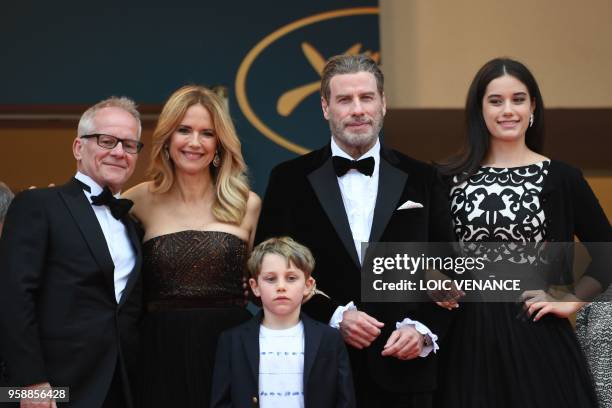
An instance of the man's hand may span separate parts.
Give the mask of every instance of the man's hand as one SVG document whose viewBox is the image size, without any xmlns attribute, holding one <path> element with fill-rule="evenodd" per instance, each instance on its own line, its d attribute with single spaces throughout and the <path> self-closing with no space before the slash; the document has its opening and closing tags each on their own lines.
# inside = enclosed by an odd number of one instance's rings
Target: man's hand
<svg viewBox="0 0 612 408">
<path fill-rule="evenodd" d="M 380 329 L 385 325 L 381 322 L 363 312 L 355 310 L 346 310 L 343 314 L 343 318 L 339 325 L 340 332 L 346 343 L 358 349 L 362 349 L 369 346 L 381 333 Z"/>
<path fill-rule="evenodd" d="M 20 408 L 58 408 L 54 399 L 26 399 L 22 398 L 20 401 Z M 45 383 L 37 384 L 25 387 L 25 389 L 51 391 L 52 389 L 51 385 L 47 382 Z"/>
<path fill-rule="evenodd" d="M 393 331 L 383 349 L 381 354 L 384 356 L 391 356 L 403 360 L 409 360 L 418 357 L 422 352 L 424 345 L 424 336 L 417 331 L 414 326 L 408 325 Z"/>
</svg>

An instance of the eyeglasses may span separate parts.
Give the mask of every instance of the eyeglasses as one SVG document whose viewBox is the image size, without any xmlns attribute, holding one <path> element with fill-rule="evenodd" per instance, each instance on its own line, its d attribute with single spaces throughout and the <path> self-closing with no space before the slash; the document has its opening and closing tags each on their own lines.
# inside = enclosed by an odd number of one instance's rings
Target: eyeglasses
<svg viewBox="0 0 612 408">
<path fill-rule="evenodd" d="M 87 139 L 92 138 L 96 138 L 96 141 L 99 146 L 106 149 L 111 150 L 115 148 L 120 141 L 125 152 L 132 154 L 136 154 L 140 152 L 144 145 L 143 143 L 137 140 L 131 139 L 121 139 L 111 135 L 97 133 L 97 134 L 82 135 L 80 138 Z"/>
</svg>

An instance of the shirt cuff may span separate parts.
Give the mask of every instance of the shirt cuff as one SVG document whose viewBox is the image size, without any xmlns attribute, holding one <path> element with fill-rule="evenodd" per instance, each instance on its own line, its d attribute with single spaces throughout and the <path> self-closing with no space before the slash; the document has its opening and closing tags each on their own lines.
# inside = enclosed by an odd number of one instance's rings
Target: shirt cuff
<svg viewBox="0 0 612 408">
<path fill-rule="evenodd" d="M 337 308 L 333 314 L 329 322 L 329 326 L 330 326 L 336 329 L 339 329 L 339 325 L 341 322 L 343 318 L 343 313 L 348 310 L 357 310 L 356 306 L 354 305 L 353 300 L 346 305 L 337 307 Z"/>
<path fill-rule="evenodd" d="M 424 345 L 419 357 L 427 357 L 432 350 L 435 354 L 439 348 L 438 343 L 437 345 L 438 336 L 430 331 L 428 327 L 421 323 L 417 321 L 413 320 L 409 318 L 405 318 L 402 322 L 396 322 L 396 329 L 406 326 L 412 325 L 421 334 L 426 337 Z"/>
</svg>

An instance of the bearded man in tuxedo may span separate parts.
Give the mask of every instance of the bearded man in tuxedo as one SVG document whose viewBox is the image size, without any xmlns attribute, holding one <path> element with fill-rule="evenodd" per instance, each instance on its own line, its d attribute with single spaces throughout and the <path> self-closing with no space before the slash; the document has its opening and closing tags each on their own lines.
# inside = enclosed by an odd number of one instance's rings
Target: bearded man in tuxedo
<svg viewBox="0 0 612 408">
<path fill-rule="evenodd" d="M 134 170 L 138 154 L 142 147 L 140 116 L 133 102 L 127 98 L 112 97 L 95 105 L 82 114 L 72 148 L 77 164 L 77 174 L 63 186 L 25 191 L 16 196 L 8 211 L 0 244 L 0 328 L 1 354 L 6 360 L 8 386 L 48 391 L 51 387 L 69 387 L 70 407 L 132 407 L 131 385 L 138 348 L 137 324 L 140 318 L 142 289 L 140 273 L 141 256 L 140 239 L 128 213 L 131 203 L 117 197 Z M 20 399 L 21 407 L 56 407 L 56 400 Z"/>
<path fill-rule="evenodd" d="M 342 55 L 331 58 L 324 68 L 321 85 L 321 102 L 324 118 L 329 121 L 332 141 L 321 149 L 281 164 L 272 170 L 263 204 L 256 241 L 279 235 L 288 235 L 311 249 L 316 260 L 314 274 L 318 288 L 331 297 L 315 296 L 303 306 L 306 313 L 339 329 L 350 349 L 352 368 L 356 385 L 358 405 L 364 407 L 430 407 L 436 383 L 436 354 L 438 338 L 445 334 L 450 318 L 450 312 L 432 303 L 369 303 L 360 301 L 361 242 L 449 242 L 454 241 L 446 188 L 433 166 L 415 160 L 384 146 L 379 139 L 386 107 L 382 72 L 372 59 L 364 55 Z"/>
</svg>

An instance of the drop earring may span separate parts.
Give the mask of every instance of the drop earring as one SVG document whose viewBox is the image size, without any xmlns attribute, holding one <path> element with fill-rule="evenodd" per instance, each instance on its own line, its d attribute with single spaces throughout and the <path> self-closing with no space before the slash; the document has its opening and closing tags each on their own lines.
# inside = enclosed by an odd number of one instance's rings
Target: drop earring
<svg viewBox="0 0 612 408">
<path fill-rule="evenodd" d="M 529 127 L 533 127 L 534 121 L 534 117 L 533 112 L 530 116 L 529 121 Z"/>
<path fill-rule="evenodd" d="M 163 149 L 163 155 L 166 161 L 170 161 L 170 159 L 169 150 L 167 146 L 164 146 Z"/>
<path fill-rule="evenodd" d="M 221 159 L 219 155 L 218 151 L 216 151 L 212 162 L 213 166 L 217 168 L 221 165 Z"/>
</svg>

